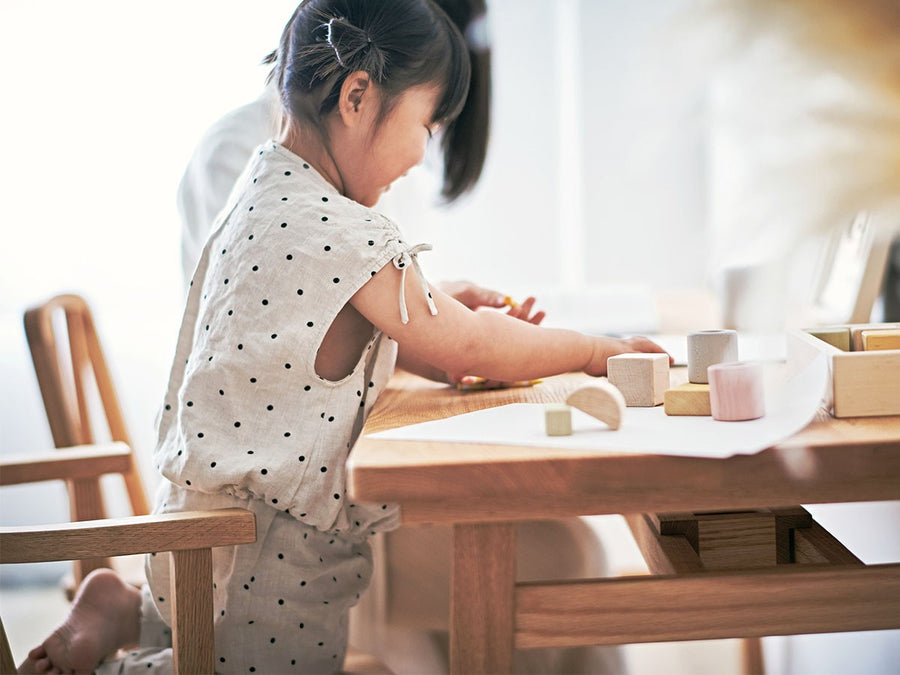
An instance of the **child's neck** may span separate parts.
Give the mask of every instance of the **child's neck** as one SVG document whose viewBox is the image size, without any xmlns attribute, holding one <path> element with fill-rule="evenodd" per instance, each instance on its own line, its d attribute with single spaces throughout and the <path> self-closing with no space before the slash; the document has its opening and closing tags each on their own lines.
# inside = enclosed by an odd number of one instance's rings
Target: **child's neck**
<svg viewBox="0 0 900 675">
<path fill-rule="evenodd" d="M 344 188 L 342 176 L 330 152 L 317 134 L 313 132 L 307 131 L 290 124 L 285 124 L 277 140 L 281 144 L 295 154 L 301 157 L 311 165 L 330 183 L 342 194 L 344 194 Z"/>
</svg>

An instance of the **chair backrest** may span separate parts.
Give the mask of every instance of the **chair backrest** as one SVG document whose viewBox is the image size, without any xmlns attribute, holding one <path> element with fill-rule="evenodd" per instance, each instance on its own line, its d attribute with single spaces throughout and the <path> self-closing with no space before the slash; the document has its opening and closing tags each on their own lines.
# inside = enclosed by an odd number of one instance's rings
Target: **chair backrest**
<svg viewBox="0 0 900 675">
<path fill-rule="evenodd" d="M 24 317 L 25 331 L 54 443 L 58 449 L 94 443 L 101 430 L 113 441 L 121 441 L 131 446 L 115 390 L 88 304 L 81 296 L 69 294 L 57 296 L 26 311 Z M 101 519 L 108 516 L 99 479 L 67 480 L 71 519 L 75 521 Z M 143 515 L 149 512 L 146 494 L 138 472 L 137 463 L 132 455 L 131 469 L 123 475 L 133 515 Z M 110 566 L 107 559 L 81 561 L 76 565 L 75 576 L 76 586 L 91 569 Z M 99 398 L 102 415 L 92 403 Z"/>
<path fill-rule="evenodd" d="M 881 291 L 884 275 L 887 267 L 892 231 L 879 226 L 868 212 L 860 212 L 844 227 L 836 229 L 826 243 L 819 266 L 818 278 L 814 288 L 811 318 L 814 324 L 845 323 L 869 323 L 873 307 Z"/>
</svg>

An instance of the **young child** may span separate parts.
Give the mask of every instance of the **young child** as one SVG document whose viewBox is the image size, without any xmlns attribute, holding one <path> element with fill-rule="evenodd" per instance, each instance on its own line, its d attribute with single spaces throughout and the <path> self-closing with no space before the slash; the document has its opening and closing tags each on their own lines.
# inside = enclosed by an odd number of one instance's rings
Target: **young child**
<svg viewBox="0 0 900 675">
<path fill-rule="evenodd" d="M 347 612 L 367 586 L 371 573 L 370 534 L 397 526 L 397 510 L 389 504 L 356 504 L 346 498 L 344 463 L 370 409 L 396 364 L 445 382 L 470 374 L 503 381 L 532 379 L 574 370 L 602 376 L 609 356 L 627 351 L 662 351 L 647 339 L 615 340 L 550 329 L 494 311 L 473 311 L 427 284 L 416 256 L 428 246 L 407 244 L 396 225 L 371 209 L 392 183 L 421 161 L 429 138 L 454 119 L 465 100 L 470 74 L 466 45 L 451 20 L 429 0 L 309 0 L 298 7 L 281 41 L 275 74 L 285 119 L 279 138 L 261 145 L 247 166 L 203 252 L 191 285 L 160 422 L 155 461 L 164 478 L 156 512 L 242 507 L 257 514 L 257 543 L 214 551 L 216 659 L 219 672 L 332 672 L 340 669 L 346 647 Z M 139 598 L 107 570 L 88 578 L 77 606 L 83 611 L 32 652 L 23 668 L 36 672 L 90 669 L 105 655 L 140 634 L 142 649 L 105 666 L 118 672 L 172 667 L 167 628 L 168 559 L 148 556 L 148 585 Z"/>
</svg>

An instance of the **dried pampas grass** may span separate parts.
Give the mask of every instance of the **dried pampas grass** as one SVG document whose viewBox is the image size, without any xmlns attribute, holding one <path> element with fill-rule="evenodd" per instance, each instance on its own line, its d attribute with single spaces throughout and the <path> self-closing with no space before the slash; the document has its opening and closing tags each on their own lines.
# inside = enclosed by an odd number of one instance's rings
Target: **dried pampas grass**
<svg viewBox="0 0 900 675">
<path fill-rule="evenodd" d="M 714 219 L 730 221 L 711 223 L 720 232 L 719 253 L 725 259 L 736 255 L 736 247 L 746 245 L 747 232 L 758 231 L 757 246 L 781 248 L 809 235 L 822 235 L 847 223 L 862 209 L 877 215 L 875 221 L 881 228 L 896 231 L 900 222 L 900 0 L 701 0 L 679 20 L 681 35 L 703 35 L 684 50 L 705 62 L 706 73 L 712 73 L 711 118 L 713 154 L 717 124 L 725 128 L 727 150 L 734 162 L 712 163 L 713 199 L 717 198 L 716 180 L 726 185 L 726 201 L 713 208 Z"/>
</svg>

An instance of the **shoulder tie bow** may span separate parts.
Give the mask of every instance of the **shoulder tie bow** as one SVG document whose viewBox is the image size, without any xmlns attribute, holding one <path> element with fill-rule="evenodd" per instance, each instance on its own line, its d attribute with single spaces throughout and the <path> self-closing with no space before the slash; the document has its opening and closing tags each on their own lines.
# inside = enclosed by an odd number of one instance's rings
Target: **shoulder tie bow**
<svg viewBox="0 0 900 675">
<path fill-rule="evenodd" d="M 401 271 L 401 278 L 399 298 L 399 303 L 401 322 L 405 324 L 409 323 L 409 318 L 405 295 L 405 279 L 407 269 L 412 266 L 417 276 L 428 306 L 431 315 L 437 315 L 437 310 L 426 280 L 418 262 L 417 256 L 418 252 L 430 250 L 434 248 L 429 244 L 419 244 L 399 254 L 393 258 L 393 265 Z"/>
</svg>

